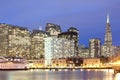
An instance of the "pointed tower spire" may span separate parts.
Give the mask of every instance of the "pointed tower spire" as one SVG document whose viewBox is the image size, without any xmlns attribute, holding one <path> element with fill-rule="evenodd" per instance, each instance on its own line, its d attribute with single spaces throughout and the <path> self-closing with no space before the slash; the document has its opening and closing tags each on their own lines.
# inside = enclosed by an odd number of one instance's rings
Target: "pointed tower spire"
<svg viewBox="0 0 120 80">
<path fill-rule="evenodd" d="M 109 12 L 107 15 L 107 23 L 110 23 L 109 16 Z"/>
<path fill-rule="evenodd" d="M 106 27 L 105 40 L 105 45 L 112 45 L 112 36 L 111 29 L 110 25 L 109 14 L 107 14 L 107 23 Z"/>
</svg>

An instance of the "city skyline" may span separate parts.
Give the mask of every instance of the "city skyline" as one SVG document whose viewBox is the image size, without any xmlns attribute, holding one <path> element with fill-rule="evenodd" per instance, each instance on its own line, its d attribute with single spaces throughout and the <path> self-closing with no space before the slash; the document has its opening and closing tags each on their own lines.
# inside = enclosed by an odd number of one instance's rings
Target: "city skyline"
<svg viewBox="0 0 120 80">
<path fill-rule="evenodd" d="M 120 6 L 120 2 L 119 0 L 113 1 L 105 0 L 107 1 L 98 1 L 94 0 L 90 1 L 77 0 L 73 1 L 57 1 L 53 0 L 49 1 L 43 0 L 45 1 L 40 0 L 39 2 L 38 0 L 32 1 L 23 1 L 25 0 L 19 1 L 12 0 L 10 1 L 4 0 L 4 1 L 2 0 L 0 4 L 0 10 L 1 8 L 0 15 L 0 23 L 4 23 L 16 25 L 26 27 L 30 30 L 37 29 L 40 27 L 45 31 L 46 23 L 52 23 L 57 24 L 61 26 L 62 32 L 64 32 L 72 26 L 77 28 L 79 31 L 79 43 L 81 44 L 85 44 L 87 47 L 89 44 L 89 39 L 94 38 L 100 38 L 103 45 L 104 40 L 104 36 L 106 27 L 106 17 L 108 12 L 110 16 L 110 22 L 113 39 L 113 45 L 119 45 L 120 43 L 119 33 L 120 27 L 119 29 L 120 23 L 119 25 L 120 18 L 120 14 L 119 16 L 120 11 L 118 11 L 118 9 Z M 109 1 L 109 5 L 108 3 Z"/>
</svg>

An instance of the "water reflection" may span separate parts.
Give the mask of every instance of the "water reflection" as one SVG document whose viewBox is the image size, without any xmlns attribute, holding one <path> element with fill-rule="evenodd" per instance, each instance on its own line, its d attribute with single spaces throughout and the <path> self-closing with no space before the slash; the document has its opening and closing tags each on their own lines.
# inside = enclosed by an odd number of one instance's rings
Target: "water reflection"
<svg viewBox="0 0 120 80">
<path fill-rule="evenodd" d="M 115 74 L 114 80 L 120 80 L 120 73 L 116 73 L 118 74 Z"/>
<path fill-rule="evenodd" d="M 100 70 L 96 69 L 91 69 L 93 70 L 87 69 L 80 69 L 82 70 L 68 71 L 63 71 L 65 70 L 59 71 L 43 71 L 39 70 L 29 71 L 11 71 L 7 72 L 9 71 L 0 72 L 0 80 L 120 80 L 120 74 L 116 74 L 114 77 L 114 71 L 111 69 L 98 69 Z"/>
</svg>

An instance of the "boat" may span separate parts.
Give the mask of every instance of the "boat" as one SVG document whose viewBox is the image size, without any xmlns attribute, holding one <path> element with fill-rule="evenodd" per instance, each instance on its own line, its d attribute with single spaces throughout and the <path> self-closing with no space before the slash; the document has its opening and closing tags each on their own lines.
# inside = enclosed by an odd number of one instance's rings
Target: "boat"
<svg viewBox="0 0 120 80">
<path fill-rule="evenodd" d="M 27 66 L 27 60 L 24 59 L 19 57 L 0 57 L 0 70 L 24 70 L 28 69 Z"/>
</svg>

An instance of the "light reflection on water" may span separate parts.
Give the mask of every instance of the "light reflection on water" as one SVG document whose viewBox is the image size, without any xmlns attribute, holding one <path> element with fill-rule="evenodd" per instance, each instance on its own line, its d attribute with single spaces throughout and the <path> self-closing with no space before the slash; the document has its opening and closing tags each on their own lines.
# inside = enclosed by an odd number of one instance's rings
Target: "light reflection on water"
<svg viewBox="0 0 120 80">
<path fill-rule="evenodd" d="M 117 73 L 115 76 L 114 80 L 120 80 L 120 73 Z"/>
<path fill-rule="evenodd" d="M 0 80 L 120 80 L 120 75 L 119 73 L 115 75 L 114 74 L 114 70 L 110 69 L 98 69 L 100 70 L 96 69 L 80 69 L 82 70 L 68 71 L 62 71 L 64 70 L 60 71 L 49 71 L 37 70 L 29 71 L 31 70 L 27 71 L 0 71 Z"/>
</svg>

